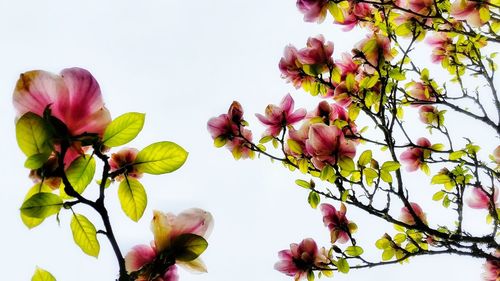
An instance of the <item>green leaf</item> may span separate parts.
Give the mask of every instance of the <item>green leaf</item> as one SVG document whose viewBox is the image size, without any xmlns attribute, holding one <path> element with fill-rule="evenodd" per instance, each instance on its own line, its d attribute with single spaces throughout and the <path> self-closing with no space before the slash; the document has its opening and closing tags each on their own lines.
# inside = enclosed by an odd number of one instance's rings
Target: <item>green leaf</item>
<svg viewBox="0 0 500 281">
<path fill-rule="evenodd" d="M 311 191 L 309 194 L 308 198 L 308 202 L 313 209 L 316 209 L 318 205 L 320 202 L 320 198 L 319 194 L 314 191 Z"/>
<path fill-rule="evenodd" d="M 301 153 L 302 155 L 302 149 L 300 145 L 295 141 L 291 139 L 288 139 L 287 142 L 288 146 L 292 152 L 293 152 L 300 155 Z"/>
<path fill-rule="evenodd" d="M 46 185 L 44 185 L 40 183 L 36 183 L 28 192 L 23 200 L 27 200 L 35 194 L 44 192 L 45 193 L 51 193 L 52 189 Z M 35 218 L 29 217 L 24 214 L 21 212 L 20 214 L 22 222 L 30 229 L 31 229 L 41 224 L 44 220 L 44 218 Z"/>
<path fill-rule="evenodd" d="M 405 241 L 406 241 L 407 237 L 407 235 L 403 233 L 399 233 L 395 235 L 393 241 L 397 244 L 399 245 Z"/>
<path fill-rule="evenodd" d="M 202 237 L 191 233 L 186 233 L 178 236 L 172 243 L 172 248 L 173 254 L 176 260 L 187 262 L 191 261 L 197 258 L 205 251 L 208 246 L 208 242 Z"/>
<path fill-rule="evenodd" d="M 142 217 L 145 209 L 147 205 L 147 196 L 145 190 L 143 186 L 137 179 L 131 178 L 126 177 L 120 184 L 118 190 L 118 196 L 122 209 L 129 218 L 136 222 Z"/>
<path fill-rule="evenodd" d="M 310 182 L 304 180 L 298 179 L 295 182 L 297 185 L 307 189 L 310 189 L 311 187 Z"/>
<path fill-rule="evenodd" d="M 465 155 L 465 152 L 462 150 L 457 150 L 459 151 L 455 151 L 451 153 L 450 152 L 449 159 L 449 160 L 453 160 L 451 161 L 457 160 L 461 158 Z"/>
<path fill-rule="evenodd" d="M 346 248 L 345 252 L 348 256 L 355 257 L 362 255 L 364 251 L 361 247 L 357 246 L 350 246 Z"/>
<path fill-rule="evenodd" d="M 214 139 L 214 146 L 218 148 L 222 147 L 226 144 L 227 140 L 227 138 L 223 136 L 220 136 Z"/>
<path fill-rule="evenodd" d="M 138 171 L 151 174 L 161 174 L 173 172 L 182 166 L 186 161 L 188 154 L 183 148 L 175 143 L 166 141 L 151 144 L 139 152 L 136 158 L 135 164 L 134 164 Z"/>
<path fill-rule="evenodd" d="M 372 151 L 370 150 L 365 150 L 360 156 L 358 160 L 358 164 L 361 166 L 366 166 L 371 161 L 372 157 Z"/>
<path fill-rule="evenodd" d="M 22 214 L 28 217 L 43 219 L 59 212 L 63 204 L 63 202 L 60 197 L 54 194 L 42 192 L 43 193 L 37 193 L 32 196 L 22 204 L 21 209 Z"/>
<path fill-rule="evenodd" d="M 381 168 L 383 170 L 385 170 L 389 172 L 398 170 L 401 166 L 402 165 L 398 162 L 394 161 L 386 161 L 388 162 L 384 162 Z"/>
<path fill-rule="evenodd" d="M 307 281 L 314 281 L 315 279 L 314 271 L 312 270 L 308 270 L 307 275 Z"/>
<path fill-rule="evenodd" d="M 333 177 L 335 176 L 335 172 L 332 166 L 328 165 L 324 165 L 326 166 L 321 170 L 320 179 L 323 180 L 329 180 Z"/>
<path fill-rule="evenodd" d="M 375 244 L 377 248 L 382 250 L 387 248 L 390 247 L 390 243 L 389 239 L 388 239 L 384 237 L 383 237 L 379 239 L 378 239 Z"/>
<path fill-rule="evenodd" d="M 31 279 L 31 281 L 56 281 L 55 277 L 49 272 L 41 268 L 37 267 Z"/>
<path fill-rule="evenodd" d="M 341 9 L 337 4 L 333 3 L 332 3 L 328 5 L 328 10 L 329 10 L 331 14 L 337 22 L 342 23 L 344 22 L 344 17 L 343 13 Z"/>
<path fill-rule="evenodd" d="M 354 162 L 351 158 L 344 156 L 342 157 L 341 157 L 338 163 L 339 167 L 344 171 L 347 172 L 351 172 L 355 170 L 355 166 Z"/>
<path fill-rule="evenodd" d="M 348 273 L 350 269 L 350 267 L 346 259 L 342 258 L 339 258 L 337 262 L 337 267 L 339 272 L 346 273 Z"/>
<path fill-rule="evenodd" d="M 451 180 L 449 176 L 445 174 L 438 174 L 432 177 L 431 184 L 445 184 L 450 182 Z"/>
<path fill-rule="evenodd" d="M 77 193 L 82 194 L 86 188 L 93 180 L 96 168 L 96 163 L 94 157 L 88 155 L 84 155 L 79 157 L 71 163 L 66 172 L 67 177 L 72 186 Z"/>
<path fill-rule="evenodd" d="M 122 115 L 113 120 L 107 127 L 104 133 L 103 138 L 103 144 L 110 147 L 114 147 L 123 145 L 129 142 L 135 138 L 139 134 L 143 127 L 145 118 L 145 114 L 141 113 L 134 112 L 130 112 Z"/>
<path fill-rule="evenodd" d="M 47 161 L 52 152 L 48 151 L 46 152 L 34 154 L 28 157 L 23 165 L 27 168 L 32 170 L 41 168 Z"/>
<path fill-rule="evenodd" d="M 395 252 L 393 248 L 387 248 L 383 251 L 382 256 L 382 260 L 385 261 L 391 260 L 394 256 Z"/>
<path fill-rule="evenodd" d="M 390 173 L 385 170 L 381 170 L 380 172 L 380 176 L 383 181 L 387 183 L 392 183 L 393 181 L 393 179 Z"/>
<path fill-rule="evenodd" d="M 16 137 L 18 145 L 22 152 L 28 157 L 37 154 L 43 154 L 50 153 L 51 150 L 48 144 L 49 138 L 50 140 L 50 135 L 45 122 L 41 117 L 33 113 L 28 112 L 19 119 L 16 124 Z"/>
<path fill-rule="evenodd" d="M 91 256 L 96 257 L 98 256 L 100 249 L 100 245 L 97 239 L 96 229 L 92 223 L 84 216 L 79 214 L 74 214 L 72 219 L 70 225 L 75 243 L 80 247 L 83 252 Z"/>
<path fill-rule="evenodd" d="M 444 198 L 445 194 L 445 192 L 441 191 L 436 192 L 433 196 L 432 199 L 432 200 L 437 201 L 439 201 Z"/>
<path fill-rule="evenodd" d="M 374 179 L 378 177 L 378 175 L 377 171 L 371 168 L 367 168 L 363 169 L 363 175 L 364 173 L 366 183 L 370 186 L 373 184 Z"/>
</svg>

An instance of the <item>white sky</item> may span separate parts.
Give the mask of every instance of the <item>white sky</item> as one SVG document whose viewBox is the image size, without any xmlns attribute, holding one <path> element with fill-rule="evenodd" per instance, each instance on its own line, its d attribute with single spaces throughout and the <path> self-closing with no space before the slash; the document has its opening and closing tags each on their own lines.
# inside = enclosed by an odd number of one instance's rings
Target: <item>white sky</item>
<svg viewBox="0 0 500 281">
<path fill-rule="evenodd" d="M 268 103 L 278 103 L 288 91 L 300 102 L 310 100 L 306 94 L 295 90 L 281 79 L 277 65 L 285 45 L 292 43 L 300 48 L 309 36 L 324 33 L 328 40 L 334 41 L 336 58 L 364 36 L 364 32 L 341 33 L 338 27 L 327 23 L 320 26 L 303 22 L 293 0 L 253 1 L 209 0 L 119 1 L 16 1 L 0 0 L 0 113 L 0 129 L 3 137 L 1 170 L 4 182 L 0 192 L 0 209 L 4 223 L 0 236 L 3 246 L 0 255 L 0 269 L 2 280 L 30 280 L 36 265 L 51 271 L 58 280 L 113 280 L 118 271 L 114 256 L 107 240 L 101 239 L 101 253 L 98 260 L 84 255 L 73 242 L 69 226 L 70 213 L 62 212 L 60 227 L 53 216 L 40 226 L 30 231 L 21 222 L 18 210 L 31 183 L 23 166 L 24 159 L 15 142 L 11 94 L 19 73 L 33 69 L 42 69 L 57 72 L 66 67 L 78 66 L 90 70 L 99 82 L 108 108 L 114 117 L 129 111 L 146 112 L 147 118 L 143 132 L 130 146 L 141 148 L 152 142 L 167 140 L 176 141 L 190 152 L 187 163 L 177 172 L 168 175 L 143 177 L 150 201 L 142 221 L 134 223 L 123 214 L 115 198 L 116 186 L 109 188 L 108 204 L 117 238 L 124 254 L 135 244 L 147 244 L 153 237 L 148 227 L 153 209 L 178 212 L 191 207 L 200 207 L 212 212 L 215 218 L 215 228 L 209 240 L 210 245 L 203 258 L 208 267 L 209 274 L 196 275 L 180 270 L 181 280 L 189 281 L 202 280 L 211 281 L 292 280 L 273 269 L 279 251 L 310 236 L 326 247 L 329 238 L 327 230 L 323 226 L 319 210 L 312 210 L 307 204 L 307 193 L 295 186 L 294 180 L 305 176 L 288 173 L 280 164 L 271 164 L 266 159 L 235 162 L 225 149 L 214 149 L 205 125 L 209 118 L 225 112 L 232 100 L 238 100 L 243 104 L 257 139 L 263 130 L 252 113 L 262 112 Z M 352 271 L 349 275 L 336 274 L 335 280 L 461 280 L 479 280 L 482 261 L 465 258 L 438 256 L 418 258 L 404 266 L 397 265 L 367 270 Z M 361 227 L 357 239 L 367 250 L 385 231 L 392 233 L 392 228 L 349 208 L 347 216 Z M 420 179 L 420 188 L 429 190 L 427 179 Z M 478 220 L 484 221 L 485 213 L 477 212 Z M 86 208 L 81 207 L 76 210 L 90 216 Z M 374 255 L 381 255 L 378 250 L 372 249 Z"/>
</svg>

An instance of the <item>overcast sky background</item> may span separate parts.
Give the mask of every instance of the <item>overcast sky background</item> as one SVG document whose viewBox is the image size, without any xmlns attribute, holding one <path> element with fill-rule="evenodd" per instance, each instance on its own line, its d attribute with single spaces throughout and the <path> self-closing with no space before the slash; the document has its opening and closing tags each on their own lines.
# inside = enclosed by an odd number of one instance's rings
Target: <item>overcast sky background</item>
<svg viewBox="0 0 500 281">
<path fill-rule="evenodd" d="M 0 209 L 2 216 L 0 266 L 1 280 L 29 280 L 37 265 L 50 271 L 59 280 L 114 280 L 118 270 L 109 242 L 101 237 L 101 252 L 98 259 L 87 256 L 74 244 L 69 226 L 70 213 L 62 212 L 60 227 L 53 216 L 36 229 L 29 230 L 21 223 L 18 210 L 31 183 L 23 166 L 24 157 L 15 143 L 14 122 L 11 94 L 20 72 L 35 69 L 42 69 L 57 73 L 63 68 L 77 66 L 89 69 L 100 83 L 105 102 L 113 117 L 129 111 L 146 112 L 146 122 L 142 133 L 129 145 L 140 149 L 153 142 L 164 140 L 176 141 L 190 152 L 188 160 L 180 170 L 168 175 L 143 177 L 143 182 L 150 198 L 144 217 L 135 224 L 123 214 L 116 199 L 116 185 L 108 189 L 108 204 L 113 225 L 123 253 L 136 244 L 148 244 L 152 238 L 149 226 L 153 209 L 176 212 L 193 207 L 200 207 L 212 212 L 215 218 L 215 228 L 209 240 L 210 245 L 203 258 L 208 267 L 209 274 L 196 275 L 180 270 L 181 280 L 190 281 L 200 280 L 211 281 L 254 280 L 271 281 L 292 279 L 272 269 L 279 251 L 307 237 L 313 238 L 321 245 L 328 246 L 329 234 L 322 222 L 321 213 L 307 205 L 307 192 L 294 185 L 295 178 L 308 178 L 298 174 L 291 174 L 277 163 L 273 164 L 265 159 L 235 162 L 227 150 L 214 148 L 206 128 L 208 118 L 225 112 L 233 100 L 240 100 L 247 113 L 246 118 L 253 126 L 255 139 L 264 131 L 252 113 L 262 112 L 268 103 L 278 103 L 288 91 L 299 101 L 311 104 L 309 97 L 281 79 L 277 64 L 286 45 L 292 43 L 301 49 L 309 36 L 324 33 L 326 38 L 335 42 L 335 57 L 352 48 L 353 44 L 364 37 L 364 31 L 344 33 L 328 19 L 323 25 L 304 23 L 292 0 L 274 0 L 236 1 L 232 0 L 186 1 L 175 0 L 153 1 L 56 1 L 14 1 L 0 0 L 0 128 L 3 139 L 0 151 L 4 161 L 0 162 L 4 185 L 0 189 Z M 437 256 L 413 259 L 411 263 L 366 270 L 351 271 L 348 275 L 336 274 L 335 280 L 479 280 L 483 261 L 460 257 Z M 392 227 L 349 208 L 347 216 L 361 227 L 357 239 L 367 250 L 385 232 L 393 233 Z M 428 179 L 420 176 L 415 184 L 429 191 Z M 93 217 L 86 207 L 76 207 L 77 212 Z M 478 222 L 483 222 L 485 213 L 476 212 Z M 439 205 L 431 202 L 423 204 L 428 210 Z M 370 249 L 377 258 L 381 254 L 379 250 Z"/>
</svg>

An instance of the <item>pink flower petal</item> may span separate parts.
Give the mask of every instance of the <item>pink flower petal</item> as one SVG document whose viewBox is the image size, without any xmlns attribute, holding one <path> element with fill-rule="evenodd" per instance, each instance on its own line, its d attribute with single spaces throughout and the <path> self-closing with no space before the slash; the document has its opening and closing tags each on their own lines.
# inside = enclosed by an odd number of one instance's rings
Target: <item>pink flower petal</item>
<svg viewBox="0 0 500 281">
<path fill-rule="evenodd" d="M 138 270 L 145 265 L 153 261 L 156 256 L 155 251 L 148 245 L 138 245 L 133 247 L 131 251 L 125 256 L 125 264 L 127 272 L 133 272 Z"/>
</svg>

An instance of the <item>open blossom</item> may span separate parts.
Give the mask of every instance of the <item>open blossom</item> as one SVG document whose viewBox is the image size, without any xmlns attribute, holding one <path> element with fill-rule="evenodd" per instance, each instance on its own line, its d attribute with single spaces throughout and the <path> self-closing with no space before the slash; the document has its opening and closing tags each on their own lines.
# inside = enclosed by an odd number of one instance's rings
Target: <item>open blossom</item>
<svg viewBox="0 0 500 281">
<path fill-rule="evenodd" d="M 341 80 L 345 80 L 345 79 L 349 73 L 350 74 L 357 75 L 360 69 L 359 64 L 354 61 L 352 56 L 348 53 L 342 53 L 341 58 L 340 60 L 336 60 L 335 63 L 340 69 L 341 73 Z"/>
<path fill-rule="evenodd" d="M 237 159 L 244 158 L 253 157 L 253 152 L 249 147 L 248 141 L 252 141 L 252 135 L 251 131 L 243 127 L 243 110 L 240 104 L 236 101 L 234 101 L 228 110 L 228 114 L 222 114 L 217 117 L 211 118 L 207 123 L 207 128 L 213 139 L 216 140 L 217 147 L 225 145 L 233 154 Z"/>
<path fill-rule="evenodd" d="M 421 147 L 414 147 L 410 148 L 403 152 L 400 156 L 401 161 L 406 165 L 406 170 L 410 172 L 415 171 L 423 164 L 428 152 L 425 151 L 425 147 L 430 147 L 431 145 L 430 141 L 427 138 L 423 137 L 417 140 L 417 145 Z"/>
<path fill-rule="evenodd" d="M 438 116 L 439 111 L 436 107 L 429 105 L 424 105 L 420 107 L 419 108 L 419 119 L 425 124 L 432 124 L 437 123 L 438 120 L 436 119 Z"/>
<path fill-rule="evenodd" d="M 137 170 L 133 164 L 136 158 L 139 151 L 134 148 L 124 148 L 117 152 L 112 154 L 109 160 L 109 163 L 111 170 L 109 171 L 114 172 L 122 168 L 126 169 L 122 173 L 115 178 L 119 181 L 123 180 L 125 176 L 135 178 L 140 178 L 143 174 Z"/>
<path fill-rule="evenodd" d="M 310 126 L 308 138 L 305 142 L 307 153 L 312 156 L 311 161 L 316 168 L 321 169 L 327 164 L 333 165 L 342 157 L 346 157 L 353 158 L 356 153 L 356 142 L 346 138 L 342 130 L 334 125 L 329 126 L 322 123 L 315 123 Z"/>
<path fill-rule="evenodd" d="M 346 218 L 346 207 L 342 202 L 341 205 L 340 210 L 337 210 L 334 206 L 325 203 L 320 205 L 320 208 L 323 215 L 323 221 L 326 227 L 330 230 L 331 238 L 331 243 L 339 242 L 340 243 L 344 243 L 348 242 L 350 238 L 349 234 L 353 231 L 356 226 L 352 223 Z"/>
<path fill-rule="evenodd" d="M 477 209 L 489 209 L 490 207 L 490 195 L 484 190 L 482 186 L 478 186 L 473 188 L 471 195 L 466 201 L 467 205 L 472 208 Z M 497 187 L 494 188 L 493 197 L 493 201 L 497 206 L 497 203 L 499 191 Z"/>
<path fill-rule="evenodd" d="M 451 6 L 450 10 L 450 14 L 456 19 L 461 20 L 466 20 L 468 24 L 469 24 L 475 27 L 479 27 L 485 24 L 487 21 L 482 20 L 480 16 L 481 1 L 475 2 L 477 1 L 460 0 L 456 0 Z"/>
<path fill-rule="evenodd" d="M 260 114 L 256 114 L 256 116 L 261 122 L 267 126 L 266 134 L 272 136 L 276 137 L 281 131 L 284 126 L 292 125 L 300 121 L 305 117 L 306 113 L 306 109 L 299 109 L 294 112 L 294 101 L 290 94 L 287 94 L 282 100 L 279 106 L 273 105 L 272 104 L 267 106 L 265 112 L 265 116 Z"/>
<path fill-rule="evenodd" d="M 488 259 L 484 265 L 485 272 L 482 275 L 484 281 L 496 281 L 500 280 L 500 263 L 498 260 Z M 498 257 L 500 256 L 500 252 L 498 249 L 494 255 L 494 256 Z"/>
<path fill-rule="evenodd" d="M 408 91 L 408 95 L 414 99 L 415 99 L 415 102 L 432 102 L 436 101 L 436 98 L 434 93 L 433 92 L 432 88 L 431 88 L 427 85 L 421 82 L 414 82 L 409 86 Z M 414 105 L 418 106 L 418 103 Z"/>
<path fill-rule="evenodd" d="M 291 45 L 286 46 L 284 52 L 284 56 L 280 60 L 279 64 L 279 68 L 281 72 L 282 77 L 293 84 L 297 89 L 301 86 L 303 81 L 312 78 L 302 73 L 302 64 L 298 61 L 297 56 L 297 49 Z"/>
<path fill-rule="evenodd" d="M 379 66 L 379 63 L 392 60 L 393 56 L 391 50 L 391 43 L 388 37 L 377 33 L 373 33 L 372 35 L 368 36 L 357 44 L 354 52 L 360 51 L 369 65 L 364 64 L 365 69 L 368 73 L 372 73 L 376 70 L 373 68 Z"/>
<path fill-rule="evenodd" d="M 71 136 L 76 136 L 85 133 L 92 133 L 102 136 L 105 129 L 111 121 L 109 112 L 104 105 L 99 85 L 92 75 L 86 69 L 76 68 L 63 69 L 60 75 L 53 74 L 49 72 L 40 70 L 29 71 L 22 74 L 17 82 L 13 95 L 13 103 L 17 113 L 17 118 L 28 112 L 31 112 L 42 117 L 47 107 L 50 106 L 51 114 L 63 122 Z M 66 155 L 64 160 L 66 167 L 83 152 L 79 143 L 73 143 Z"/>
<path fill-rule="evenodd" d="M 344 26 L 343 31 L 349 31 L 353 29 L 357 24 L 361 24 L 362 27 L 365 24 L 369 24 L 370 20 L 373 16 L 373 7 L 371 4 L 363 3 L 357 3 L 354 1 L 350 1 L 350 5 L 349 9 L 342 9 L 343 17 L 343 21 L 341 22 L 335 20 L 335 23 Z"/>
<path fill-rule="evenodd" d="M 307 273 L 313 269 L 313 267 L 328 263 L 328 259 L 325 248 L 319 250 L 315 241 L 310 238 L 305 238 L 300 244 L 292 243 L 289 250 L 283 250 L 278 253 L 280 260 L 274 266 L 275 269 L 289 276 L 293 276 L 295 281 L 307 279 Z"/>
<path fill-rule="evenodd" d="M 449 54 L 449 49 L 450 47 L 454 47 L 452 39 L 448 37 L 448 34 L 443 32 L 436 32 L 429 36 L 427 37 L 425 41 L 433 48 L 431 56 L 432 62 L 436 63 L 438 62 L 442 62 Z"/>
<path fill-rule="evenodd" d="M 304 20 L 308 22 L 313 22 L 315 21 L 319 23 L 323 22 L 326 16 L 328 0 L 297 0 L 296 5 L 299 10 L 304 14 Z"/>
<path fill-rule="evenodd" d="M 320 74 L 324 72 L 329 70 L 329 67 L 333 66 L 333 61 L 332 54 L 333 56 L 334 47 L 332 42 L 326 42 L 322 34 L 317 36 L 308 38 L 306 47 L 301 49 L 297 53 L 297 58 L 301 64 L 306 65 L 310 67 L 309 71 L 305 71 L 315 75 Z"/>
<path fill-rule="evenodd" d="M 302 153 L 298 153 L 289 148 L 288 141 L 285 144 L 285 152 L 290 155 L 292 155 L 298 157 L 303 156 L 301 155 L 309 156 L 306 149 L 305 144 L 309 134 L 309 129 L 310 125 L 308 122 L 304 122 L 298 130 L 293 127 L 292 126 L 288 132 L 288 139 L 293 140 L 297 146 L 300 147 L 300 152 Z"/>
<path fill-rule="evenodd" d="M 401 210 L 400 220 L 405 223 L 409 225 L 413 225 L 416 224 L 415 219 L 408 208 L 404 206 Z M 427 224 L 426 214 L 423 211 L 420 206 L 416 203 L 410 203 L 411 207 L 415 213 L 418 218 L 425 224 Z"/>
<path fill-rule="evenodd" d="M 146 280 L 159 281 L 177 281 L 178 279 L 176 264 L 198 272 L 206 272 L 206 267 L 199 257 L 191 261 L 183 261 L 177 260 L 175 256 L 168 257 L 169 251 L 176 246 L 176 238 L 184 234 L 194 234 L 202 237 L 207 238 L 211 231 L 213 226 L 213 219 L 210 213 L 200 209 L 194 208 L 185 211 L 177 215 L 155 211 L 151 225 L 151 229 L 154 236 L 154 241 L 150 245 L 140 245 L 133 247 L 131 251 L 125 256 L 125 264 L 127 272 L 131 273 L 146 268 L 145 265 L 155 265 L 142 271 L 137 280 L 146 281 Z M 159 264 L 154 264 L 155 259 L 160 256 L 165 259 L 165 255 L 167 255 L 166 261 L 170 263 L 169 265 Z"/>
</svg>

